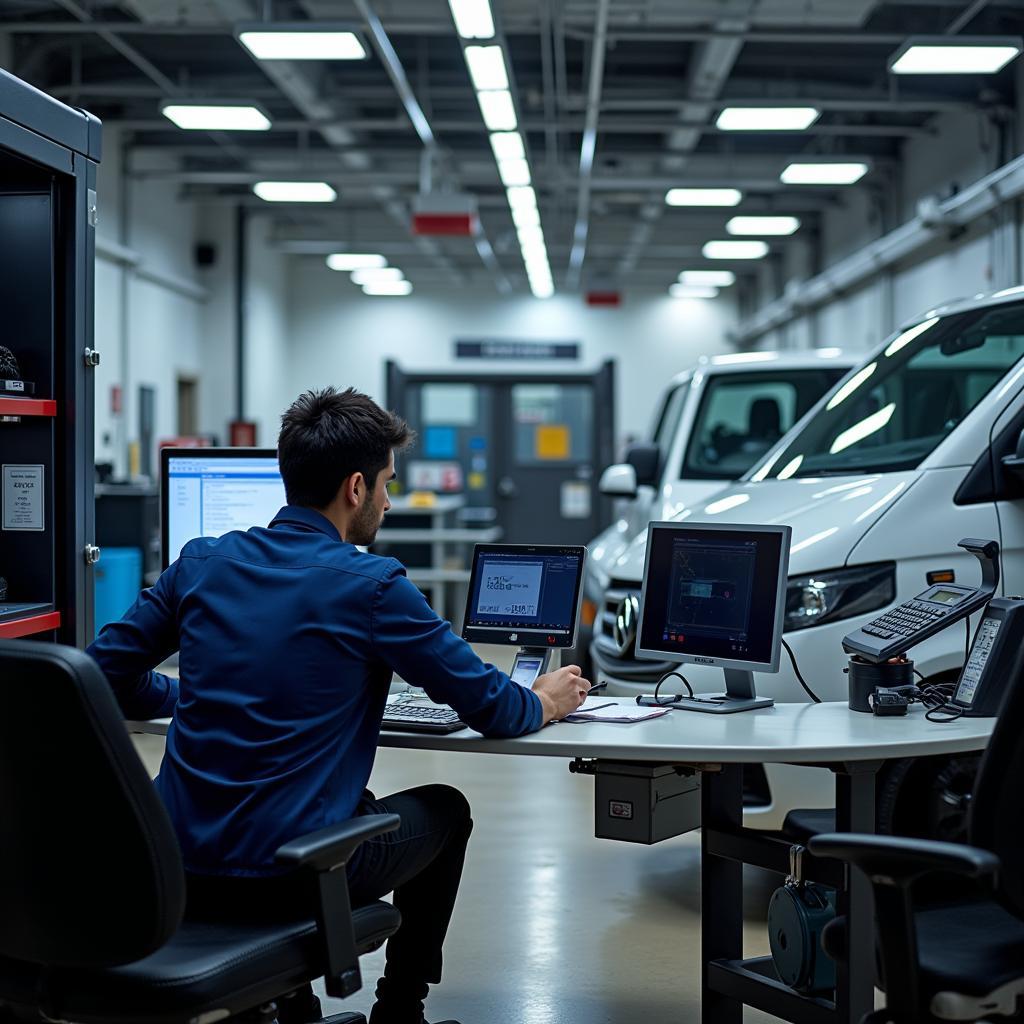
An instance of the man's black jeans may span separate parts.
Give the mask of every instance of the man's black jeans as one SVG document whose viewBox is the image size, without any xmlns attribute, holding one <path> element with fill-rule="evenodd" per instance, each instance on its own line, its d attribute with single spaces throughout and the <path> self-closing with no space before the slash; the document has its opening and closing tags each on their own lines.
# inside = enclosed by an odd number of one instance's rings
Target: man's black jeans
<svg viewBox="0 0 1024 1024">
<path fill-rule="evenodd" d="M 347 870 L 353 907 L 369 903 L 394 890 L 394 904 L 402 915 L 402 926 L 388 942 L 384 975 L 378 983 L 371 1024 L 419 1024 L 429 983 L 440 982 L 443 944 L 456 899 L 472 823 L 468 801 L 459 791 L 445 785 L 426 785 L 378 800 L 365 791 L 356 814 L 395 813 L 402 819 L 400 828 L 362 843 Z M 189 911 L 291 916 L 302 912 L 304 899 L 297 880 L 291 876 L 262 879 L 189 875 Z M 314 1004 L 309 992 L 283 1002 L 281 1020 L 294 1024 L 309 1018 L 305 1006 Z"/>
</svg>

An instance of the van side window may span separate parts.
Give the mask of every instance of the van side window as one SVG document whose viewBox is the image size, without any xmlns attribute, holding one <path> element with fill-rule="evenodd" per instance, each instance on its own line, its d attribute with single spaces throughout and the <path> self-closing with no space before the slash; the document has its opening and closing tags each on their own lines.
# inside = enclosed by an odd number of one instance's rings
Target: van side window
<svg viewBox="0 0 1024 1024">
<path fill-rule="evenodd" d="M 661 465 L 665 465 L 680 422 L 689 388 L 689 382 L 676 386 L 667 396 L 663 403 L 657 423 L 652 435 L 653 442 L 658 446 L 661 456 Z"/>
<path fill-rule="evenodd" d="M 763 372 L 756 374 L 724 374 L 710 382 L 704 394 L 679 478 L 734 480 L 739 478 L 761 458 L 841 375 L 842 370 L 781 371 L 776 378 Z"/>
</svg>

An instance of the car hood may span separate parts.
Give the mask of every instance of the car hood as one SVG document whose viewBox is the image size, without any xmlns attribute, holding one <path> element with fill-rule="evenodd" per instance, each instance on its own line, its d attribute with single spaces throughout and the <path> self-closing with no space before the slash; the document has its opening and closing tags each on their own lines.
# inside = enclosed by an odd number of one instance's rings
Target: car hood
<svg viewBox="0 0 1024 1024">
<path fill-rule="evenodd" d="M 789 574 L 798 575 L 842 566 L 861 537 L 891 505 L 902 497 L 919 477 L 919 471 L 738 483 L 715 495 L 711 501 L 684 509 L 673 521 L 773 525 L 790 525 L 793 529 Z M 612 574 L 616 579 L 642 581 L 647 535 L 645 531 L 635 537 L 615 563 Z"/>
</svg>

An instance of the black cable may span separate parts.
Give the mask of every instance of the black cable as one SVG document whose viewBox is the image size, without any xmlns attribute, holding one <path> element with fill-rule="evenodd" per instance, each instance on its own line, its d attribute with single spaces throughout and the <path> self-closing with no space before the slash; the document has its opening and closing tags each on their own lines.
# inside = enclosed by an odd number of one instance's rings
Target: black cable
<svg viewBox="0 0 1024 1024">
<path fill-rule="evenodd" d="M 782 639 L 782 645 L 785 649 L 791 661 L 796 678 L 804 690 L 814 703 L 818 704 L 822 703 L 821 699 L 814 693 L 804 679 L 799 668 L 794 654 L 790 646 L 786 640 Z"/>
<path fill-rule="evenodd" d="M 660 688 L 667 679 L 673 677 L 679 678 L 686 688 L 690 698 L 694 698 L 694 692 L 691 685 L 685 677 L 677 671 L 669 671 L 662 676 L 658 681 L 655 688 L 653 699 L 656 704 L 665 703 L 670 703 L 675 699 L 675 695 L 663 702 L 659 696 Z"/>
</svg>

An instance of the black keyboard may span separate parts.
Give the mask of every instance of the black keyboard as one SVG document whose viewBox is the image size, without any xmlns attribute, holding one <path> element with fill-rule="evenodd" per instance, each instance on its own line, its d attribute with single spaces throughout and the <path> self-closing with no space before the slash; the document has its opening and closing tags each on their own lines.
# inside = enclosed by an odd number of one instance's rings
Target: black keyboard
<svg viewBox="0 0 1024 1024">
<path fill-rule="evenodd" d="M 468 727 L 459 718 L 455 710 L 447 706 L 430 704 L 421 704 L 389 703 L 386 707 L 381 729 L 441 734 L 451 733 Z"/>
</svg>

